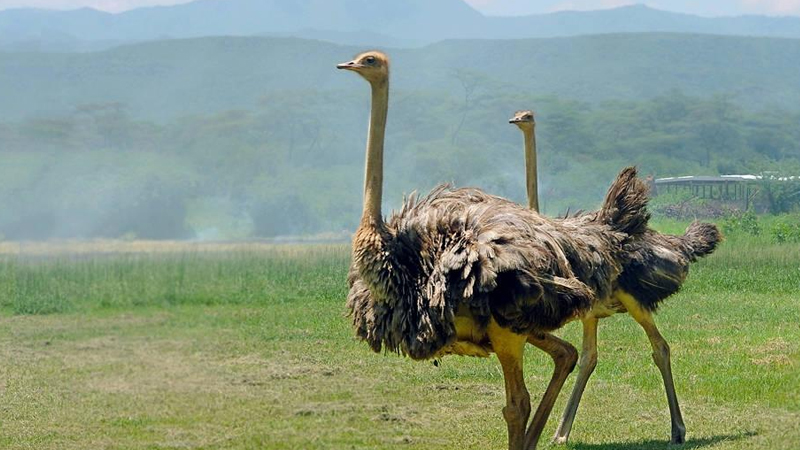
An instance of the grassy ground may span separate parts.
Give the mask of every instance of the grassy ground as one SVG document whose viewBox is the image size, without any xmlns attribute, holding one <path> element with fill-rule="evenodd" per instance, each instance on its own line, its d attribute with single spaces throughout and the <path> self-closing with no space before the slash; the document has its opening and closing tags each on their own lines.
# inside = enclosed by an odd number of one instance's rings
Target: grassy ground
<svg viewBox="0 0 800 450">
<path fill-rule="evenodd" d="M 225 248 L 205 252 L 201 246 L 152 252 L 145 245 L 106 255 L 77 246 L 52 257 L 17 249 L 0 259 L 0 449 L 24 449 L 502 449 L 505 444 L 505 427 L 500 411 L 504 403 L 501 371 L 496 359 L 447 358 L 440 367 L 370 352 L 366 346 L 352 339 L 343 304 L 348 253 L 346 246 Z M 800 248 L 733 236 L 717 254 L 696 266 L 683 292 L 668 302 L 657 319 L 672 347 L 675 378 L 687 425 L 688 449 L 800 449 Z M 599 365 L 584 397 L 568 449 L 667 449 L 669 419 L 662 385 L 642 332 L 630 318 L 621 315 L 601 321 Z M 526 372 L 532 396 L 542 393 L 552 367 L 544 355 L 532 348 L 527 351 Z M 572 323 L 561 334 L 578 345 L 580 326 Z M 560 415 L 567 395 L 563 394 L 553 414 Z M 551 435 L 557 418 L 552 419 L 546 432 Z"/>
</svg>

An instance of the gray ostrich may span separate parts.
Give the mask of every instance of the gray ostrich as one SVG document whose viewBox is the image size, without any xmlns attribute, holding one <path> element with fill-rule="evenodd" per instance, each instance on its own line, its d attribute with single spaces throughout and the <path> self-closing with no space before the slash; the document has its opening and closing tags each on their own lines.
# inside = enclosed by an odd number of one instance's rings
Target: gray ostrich
<svg viewBox="0 0 800 450">
<path fill-rule="evenodd" d="M 452 354 L 483 357 L 495 352 L 503 369 L 507 403 L 502 412 L 507 423 L 509 450 L 534 450 L 562 385 L 578 360 L 574 346 L 548 333 L 585 314 L 601 299 L 609 299 L 621 269 L 622 246 L 632 237 L 645 232 L 648 218 L 646 210 L 647 187 L 637 178 L 635 168 L 625 169 L 610 188 L 602 208 L 591 219 L 552 221 L 526 208 L 475 189 L 454 189 L 442 185 L 423 198 L 409 197 L 400 211 L 385 221 L 381 213 L 384 139 L 389 97 L 389 57 L 373 50 L 336 67 L 355 72 L 369 82 L 372 90 L 372 106 L 367 144 L 363 215 L 354 237 L 347 303 L 356 333 L 377 352 L 384 350 L 399 353 L 420 361 Z M 526 341 L 546 351 L 556 363 L 554 373 L 529 426 L 530 399 L 523 377 L 523 351 Z"/>
<path fill-rule="evenodd" d="M 584 389 L 597 364 L 597 338 L 598 320 L 619 313 L 627 312 L 642 326 L 653 348 L 653 359 L 661 374 L 665 388 L 671 419 L 671 444 L 682 444 L 685 440 L 685 428 L 673 382 L 669 346 L 657 328 L 653 316 L 660 303 L 680 289 L 688 274 L 690 264 L 699 258 L 711 254 L 723 238 L 716 225 L 696 222 L 688 228 L 683 236 L 661 234 L 649 228 L 643 233 L 635 236 L 625 243 L 621 274 L 614 284 L 612 295 L 613 303 L 597 302 L 580 317 L 583 327 L 583 341 L 577 380 L 554 438 L 555 443 L 567 443 Z M 521 111 L 514 114 L 510 122 L 518 126 L 525 136 L 525 158 L 534 164 L 528 163 L 526 173 L 530 208 L 539 203 L 535 197 L 537 180 L 534 120 L 531 111 Z M 590 214 L 584 218 L 591 222 L 597 218 Z"/>
</svg>

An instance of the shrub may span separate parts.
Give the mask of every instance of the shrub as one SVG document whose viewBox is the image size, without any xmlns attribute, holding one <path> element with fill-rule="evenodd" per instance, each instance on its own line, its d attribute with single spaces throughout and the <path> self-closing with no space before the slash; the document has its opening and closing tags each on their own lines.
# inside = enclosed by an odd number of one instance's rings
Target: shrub
<svg viewBox="0 0 800 450">
<path fill-rule="evenodd" d="M 771 228 L 770 233 L 774 242 L 779 243 L 800 243 L 800 216 L 788 216 L 776 221 Z"/>
<path fill-rule="evenodd" d="M 790 213 L 800 210 L 800 179 L 792 178 L 785 178 L 781 179 L 776 176 L 766 177 L 761 181 L 762 195 L 766 198 L 770 212 L 774 214 Z"/>
<path fill-rule="evenodd" d="M 738 211 L 734 211 L 725 218 L 722 223 L 722 227 L 725 234 L 733 235 L 732 234 L 744 233 L 751 236 L 756 236 L 760 235 L 762 230 L 757 215 L 751 211 L 744 212 Z"/>
<path fill-rule="evenodd" d="M 695 196 L 690 192 L 677 192 L 663 193 L 652 198 L 649 203 L 649 208 L 656 216 L 674 219 L 690 219 L 698 216 L 698 213 L 706 208 L 706 201 Z"/>
</svg>

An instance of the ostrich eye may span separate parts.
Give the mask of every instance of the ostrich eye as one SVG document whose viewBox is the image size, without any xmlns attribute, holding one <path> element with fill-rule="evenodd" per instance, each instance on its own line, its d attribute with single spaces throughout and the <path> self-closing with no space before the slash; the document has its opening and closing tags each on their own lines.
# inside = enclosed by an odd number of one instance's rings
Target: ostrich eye
<svg viewBox="0 0 800 450">
<path fill-rule="evenodd" d="M 372 56 L 369 56 L 365 58 L 365 63 L 369 65 L 374 65 L 376 61 L 376 58 Z"/>
</svg>

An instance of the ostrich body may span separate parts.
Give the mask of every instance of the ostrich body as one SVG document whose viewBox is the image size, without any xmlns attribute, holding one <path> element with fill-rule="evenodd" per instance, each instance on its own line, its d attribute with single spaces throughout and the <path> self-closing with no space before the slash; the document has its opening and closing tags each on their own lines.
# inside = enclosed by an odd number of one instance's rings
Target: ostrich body
<svg viewBox="0 0 800 450">
<path fill-rule="evenodd" d="M 368 134 L 363 215 L 353 240 L 353 258 L 349 276 L 348 304 L 357 336 L 369 343 L 374 351 L 393 351 L 421 361 L 450 354 L 473 356 L 497 355 L 503 368 L 507 405 L 502 411 L 508 427 L 510 450 L 534 450 L 561 387 L 578 360 L 574 346 L 548 333 L 590 311 L 598 299 L 608 299 L 621 269 L 619 262 L 624 243 L 646 228 L 646 187 L 636 178 L 634 169 L 625 170 L 611 187 L 602 208 L 591 221 L 584 218 L 558 222 L 541 217 L 534 211 L 475 189 L 454 189 L 442 185 L 423 198 L 410 197 L 399 212 L 384 222 L 381 212 L 383 145 L 388 106 L 389 59 L 381 52 L 366 52 L 337 68 L 354 71 L 371 83 L 372 109 Z M 546 351 L 555 361 L 555 371 L 529 426 L 530 398 L 523 379 L 523 351 L 526 341 Z"/>
<path fill-rule="evenodd" d="M 690 264 L 699 258 L 711 254 L 723 238 L 716 225 L 694 222 L 683 236 L 666 235 L 648 228 L 625 243 L 621 274 L 614 284 L 610 302 L 597 302 L 580 317 L 583 327 L 583 341 L 577 380 L 554 438 L 557 443 L 566 443 L 570 433 L 584 389 L 597 364 L 597 332 L 599 319 L 627 311 L 643 328 L 653 348 L 653 359 L 661 374 L 665 388 L 671 419 L 671 443 L 678 444 L 685 442 L 685 428 L 672 377 L 669 346 L 657 328 L 653 316 L 660 303 L 680 289 L 688 274 Z M 535 135 L 533 114 L 529 111 L 519 111 L 510 121 L 521 129 L 525 137 L 525 149 L 526 161 L 535 160 Z M 530 208 L 537 209 L 538 199 L 531 196 L 536 194 L 537 174 L 535 162 L 527 165 L 526 175 Z M 590 213 L 583 218 L 590 223 L 597 219 Z"/>
</svg>

